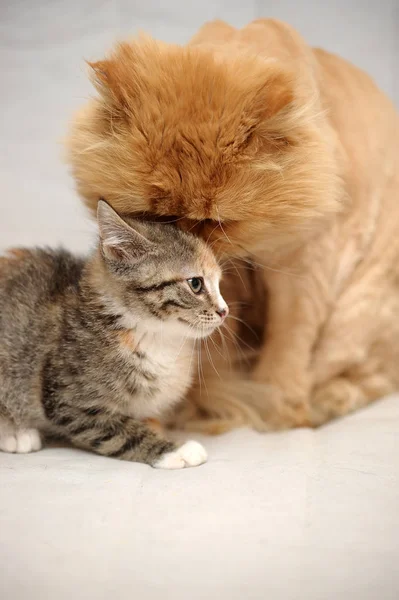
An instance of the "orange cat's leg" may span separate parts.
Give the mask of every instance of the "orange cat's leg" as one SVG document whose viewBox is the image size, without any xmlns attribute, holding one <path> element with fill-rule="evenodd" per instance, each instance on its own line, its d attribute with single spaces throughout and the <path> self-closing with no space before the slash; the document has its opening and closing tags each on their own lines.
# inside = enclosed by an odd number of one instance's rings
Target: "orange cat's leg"
<svg viewBox="0 0 399 600">
<path fill-rule="evenodd" d="M 295 256 L 273 270 L 265 268 L 264 275 L 268 293 L 268 311 L 266 319 L 266 337 L 256 366 L 252 375 L 254 381 L 268 385 L 275 390 L 274 396 L 280 394 L 282 406 L 276 416 L 278 428 L 308 425 L 310 417 L 309 400 L 313 382 L 311 366 L 313 349 L 322 327 L 327 319 L 331 302 L 331 276 L 334 266 L 334 253 L 324 251 L 320 248 L 309 248 L 299 256 Z M 276 399 L 272 397 L 271 402 L 276 404 Z M 324 243 L 328 245 L 327 238 Z"/>
<path fill-rule="evenodd" d="M 321 425 L 329 420 L 354 411 L 396 390 L 399 383 L 399 351 L 398 347 L 399 331 L 399 290 L 394 294 L 393 281 L 389 282 L 380 275 L 375 278 L 367 277 L 367 285 L 363 285 L 361 280 L 347 290 L 338 303 L 337 308 L 326 325 L 315 348 L 312 366 L 313 379 L 315 385 L 311 398 L 311 425 Z"/>
<path fill-rule="evenodd" d="M 253 376 L 256 381 L 270 384 L 283 394 L 283 403 L 294 410 L 293 424 L 282 422 L 282 426 L 307 424 L 317 425 L 357 409 L 395 389 L 398 383 L 399 296 L 398 275 L 395 274 L 399 245 L 388 224 L 384 226 L 384 235 L 379 231 L 360 257 L 350 239 L 335 252 L 328 252 L 328 245 L 321 254 L 312 249 L 315 260 L 306 263 L 306 254 L 295 264 L 301 266 L 301 276 L 278 274 L 267 275 L 270 294 L 269 333 Z M 323 253 L 328 260 L 323 262 Z M 382 255 L 386 260 L 378 261 Z"/>
<path fill-rule="evenodd" d="M 399 181 L 396 173 L 386 189 L 385 207 L 391 206 L 375 225 L 374 234 L 358 264 L 349 275 L 341 292 L 334 303 L 334 307 L 321 331 L 313 352 L 311 368 L 315 388 L 312 397 L 312 421 L 317 425 L 331 418 L 351 412 L 397 389 L 399 384 L 399 240 L 397 234 L 398 220 L 391 216 L 396 208 L 397 198 L 396 191 Z"/>
<path fill-rule="evenodd" d="M 319 386 L 314 389 L 311 399 L 311 415 L 310 419 L 312 426 L 319 426 L 335 418 L 343 416 L 364 407 L 370 403 L 394 391 L 396 387 L 394 380 L 387 374 L 382 372 L 380 373 L 368 374 L 359 372 L 355 369 L 346 374 L 334 378 Z"/>
</svg>

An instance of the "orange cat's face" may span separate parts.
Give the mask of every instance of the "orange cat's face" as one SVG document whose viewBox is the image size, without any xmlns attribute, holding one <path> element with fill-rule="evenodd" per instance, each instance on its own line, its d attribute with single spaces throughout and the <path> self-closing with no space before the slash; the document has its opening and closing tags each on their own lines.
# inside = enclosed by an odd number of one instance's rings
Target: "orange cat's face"
<svg viewBox="0 0 399 600">
<path fill-rule="evenodd" d="M 219 254 L 238 255 L 256 253 L 267 245 L 272 250 L 309 228 L 309 224 L 337 207 L 330 196 L 321 189 L 323 182 L 316 174 L 326 161 L 319 133 L 304 109 L 297 106 L 293 79 L 278 65 L 253 56 L 222 57 L 191 46 L 185 48 L 160 44 L 147 40 L 118 46 L 109 59 L 91 65 L 99 96 L 81 111 L 75 121 L 69 143 L 69 155 L 79 192 L 93 211 L 100 197 L 104 198 L 120 213 L 142 216 L 146 214 L 178 222 L 183 227 L 196 232 L 210 242 Z"/>
</svg>

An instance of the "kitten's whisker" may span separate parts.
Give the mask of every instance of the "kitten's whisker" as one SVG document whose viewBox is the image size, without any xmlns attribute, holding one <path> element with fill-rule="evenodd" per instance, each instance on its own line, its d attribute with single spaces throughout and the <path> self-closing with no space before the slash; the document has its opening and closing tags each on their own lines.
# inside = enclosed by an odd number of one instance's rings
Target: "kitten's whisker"
<svg viewBox="0 0 399 600">
<path fill-rule="evenodd" d="M 181 216 L 183 217 L 179 217 L 169 220 L 170 221 L 161 220 L 162 224 L 166 224 L 177 223 L 177 222 L 182 220 L 186 218 L 187 217 Z M 148 222 L 154 223 L 158 223 L 158 221 L 150 221 Z"/>
<path fill-rule="evenodd" d="M 217 212 L 218 217 L 218 221 L 220 228 L 222 231 L 228 242 L 232 245 L 233 245 L 230 239 L 227 235 L 223 227 L 220 217 L 220 216 L 217 205 L 215 208 Z"/>
<path fill-rule="evenodd" d="M 224 337 L 223 331 L 220 329 L 218 329 L 217 332 L 220 336 L 221 345 L 222 345 L 223 352 L 222 353 L 215 339 L 211 336 L 210 339 L 211 340 L 213 344 L 215 349 L 224 361 L 227 361 L 228 365 L 228 369 L 230 372 L 232 368 L 230 352 L 227 344 Z"/>
<path fill-rule="evenodd" d="M 188 232 L 191 232 L 198 224 L 197 220 L 196 222 L 195 220 L 194 223 L 188 230 Z"/>
<path fill-rule="evenodd" d="M 216 245 L 219 240 L 219 238 L 217 238 L 212 241 L 214 242 L 208 243 L 208 245 L 212 250 L 215 245 Z"/>
<path fill-rule="evenodd" d="M 230 371 L 232 368 L 232 362 L 230 350 L 228 342 L 226 340 L 225 334 L 223 330 L 220 330 L 220 332 L 221 340 L 224 352 L 227 356 Z M 238 348 L 238 351 L 241 352 L 241 348 Z M 237 343 L 235 343 L 236 349 L 237 347 Z"/>
<path fill-rule="evenodd" d="M 223 358 L 224 358 L 223 354 L 222 353 L 217 345 L 213 336 L 209 336 L 211 337 L 209 338 L 219 355 Z"/>
<path fill-rule="evenodd" d="M 189 372 L 191 373 L 192 362 L 193 360 L 194 354 L 198 353 L 197 352 L 197 344 L 198 340 L 194 339 L 194 344 L 193 342 L 192 350 L 190 358 L 189 367 Z"/>
<path fill-rule="evenodd" d="M 207 338 L 204 339 L 205 345 L 205 346 L 209 361 L 210 361 L 212 367 L 220 379 L 221 379 L 221 377 L 218 371 L 215 366 L 211 356 L 211 353 L 208 346 L 208 342 Z"/>
<path fill-rule="evenodd" d="M 222 355 L 224 359 L 224 354 L 226 354 L 229 362 L 230 367 L 231 365 L 230 357 L 230 353 L 228 350 L 228 346 L 225 339 L 222 329 L 218 329 L 218 333 L 219 333 L 223 350 L 224 353 Z"/>
<path fill-rule="evenodd" d="M 250 306 L 251 304 L 250 302 L 238 301 L 228 302 L 230 308 L 231 307 Z"/>
<path fill-rule="evenodd" d="M 219 225 L 217 223 L 215 226 L 209 234 L 207 239 L 206 242 L 209 246 L 209 240 L 214 231 L 218 228 Z M 216 241 L 215 239 L 213 243 L 217 242 Z"/>
<path fill-rule="evenodd" d="M 233 266 L 237 274 L 240 279 L 243 286 L 246 292 L 248 291 L 246 286 L 240 273 L 233 259 L 229 259 L 230 262 Z"/>
<path fill-rule="evenodd" d="M 206 380 L 204 376 L 202 360 L 202 344 L 199 344 L 199 352 L 200 362 L 201 376 L 203 380 L 204 385 L 207 393 L 208 399 L 209 397 L 209 392 L 206 384 Z"/>
<path fill-rule="evenodd" d="M 254 349 L 242 340 L 229 327 L 225 323 L 225 330 L 226 332 L 229 336 L 230 341 L 234 344 L 236 350 L 241 360 L 242 360 L 247 364 L 249 365 L 249 360 L 245 353 L 238 342 L 235 338 L 237 337 L 244 345 L 248 347 L 248 349 L 253 353 Z"/>
<path fill-rule="evenodd" d="M 201 342 L 199 342 L 198 347 L 197 357 L 198 365 L 198 376 L 200 391 L 200 396 L 202 396 L 202 379 L 201 360 Z"/>
<path fill-rule="evenodd" d="M 187 332 L 183 339 L 182 343 L 175 358 L 175 360 L 177 360 L 185 345 L 188 339 L 189 334 L 194 327 L 194 325 L 192 324 L 190 324 Z"/>
<path fill-rule="evenodd" d="M 257 339 L 259 339 L 258 336 L 258 335 L 254 329 L 250 326 L 242 319 L 233 315 L 229 314 L 228 318 L 230 318 L 241 323 L 249 330 L 254 334 Z"/>
<path fill-rule="evenodd" d="M 197 372 L 199 384 L 200 392 L 200 397 L 202 394 L 202 384 L 201 379 L 200 360 L 200 343 L 198 344 L 197 359 Z"/>
<path fill-rule="evenodd" d="M 247 256 L 240 257 L 240 260 L 244 261 L 248 266 L 255 270 L 254 267 L 269 270 L 269 271 L 279 273 L 293 277 L 301 278 L 305 278 L 305 276 L 290 271 L 286 271 L 275 267 L 271 267 L 270 265 L 264 264 L 258 262 L 254 259 L 252 254 L 246 250 L 243 246 L 237 244 L 240 248 L 246 252 Z"/>
<path fill-rule="evenodd" d="M 218 221 L 220 228 L 228 242 L 232 245 L 233 245 L 224 228 L 222 224 L 217 206 L 215 207 L 218 215 Z M 234 262 L 235 261 L 231 261 L 242 283 L 245 290 L 247 291 L 247 289 L 241 276 Z"/>
<path fill-rule="evenodd" d="M 226 331 L 233 335 L 239 342 L 245 346 L 250 350 L 253 352 L 254 350 L 254 348 L 252 347 L 240 337 L 237 333 L 230 329 L 230 328 L 226 322 L 225 325 Z"/>
</svg>

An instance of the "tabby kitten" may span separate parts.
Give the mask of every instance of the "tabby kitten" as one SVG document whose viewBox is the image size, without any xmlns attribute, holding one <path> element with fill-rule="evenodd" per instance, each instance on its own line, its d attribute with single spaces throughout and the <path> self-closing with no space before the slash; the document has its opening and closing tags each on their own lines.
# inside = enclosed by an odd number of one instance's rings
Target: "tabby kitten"
<svg viewBox="0 0 399 600">
<path fill-rule="evenodd" d="M 99 246 L 86 261 L 63 250 L 13 250 L 0 260 L 0 450 L 23 453 L 41 449 L 41 432 L 60 435 L 79 447 L 107 456 L 150 464 L 154 467 L 171 469 L 199 465 L 207 460 L 205 449 L 194 440 L 179 447 L 161 437 L 146 424 L 146 420 L 157 417 L 181 399 L 190 384 L 193 370 L 196 340 L 209 335 L 222 323 L 229 310 L 219 291 L 220 269 L 212 252 L 202 241 L 170 224 L 147 223 L 119 217 L 108 204 L 100 200 L 98 208 Z"/>
</svg>

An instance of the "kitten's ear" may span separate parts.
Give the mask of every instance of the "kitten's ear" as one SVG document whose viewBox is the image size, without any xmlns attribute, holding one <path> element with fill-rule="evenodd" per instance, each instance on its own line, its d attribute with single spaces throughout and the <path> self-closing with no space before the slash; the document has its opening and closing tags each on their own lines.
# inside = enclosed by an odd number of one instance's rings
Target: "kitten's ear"
<svg viewBox="0 0 399 600">
<path fill-rule="evenodd" d="M 100 237 L 100 242 L 103 253 L 106 258 L 113 261 L 134 262 L 139 260 L 150 253 L 154 252 L 156 245 L 137 231 L 127 223 L 105 202 L 101 200 L 98 202 L 97 215 Z"/>
</svg>

